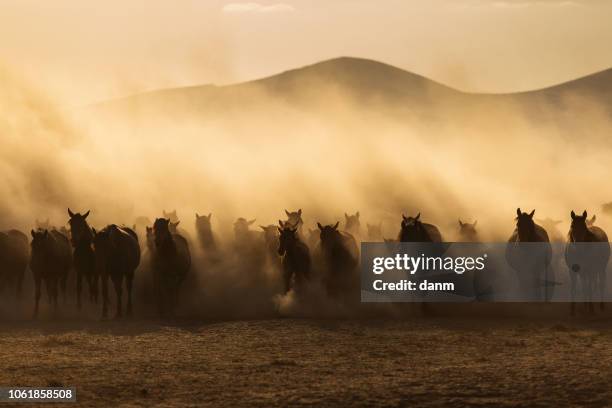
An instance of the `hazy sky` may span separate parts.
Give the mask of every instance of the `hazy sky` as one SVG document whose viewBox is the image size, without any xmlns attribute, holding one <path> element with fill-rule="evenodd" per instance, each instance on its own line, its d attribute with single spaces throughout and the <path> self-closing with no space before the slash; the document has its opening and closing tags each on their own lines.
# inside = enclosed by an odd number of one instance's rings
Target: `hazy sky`
<svg viewBox="0 0 612 408">
<path fill-rule="evenodd" d="M 211 0 L 176 0 L 170 1 L 124 0 L 91 1 L 75 0 L 0 0 L 0 63 L 45 87 L 67 104 L 76 105 L 150 89 L 206 83 L 227 83 L 250 79 L 330 58 L 345 55 L 377 59 L 466 90 L 488 92 L 522 90 L 548 85 L 596 71 L 612 67 L 612 0 L 350 0 L 286 0 L 246 2 Z"/>
</svg>

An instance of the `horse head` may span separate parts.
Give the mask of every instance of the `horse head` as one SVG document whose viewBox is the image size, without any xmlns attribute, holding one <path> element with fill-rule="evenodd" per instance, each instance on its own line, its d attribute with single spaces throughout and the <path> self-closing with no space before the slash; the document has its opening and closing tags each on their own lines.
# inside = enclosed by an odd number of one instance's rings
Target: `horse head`
<svg viewBox="0 0 612 408">
<path fill-rule="evenodd" d="M 586 241 L 587 236 L 589 232 L 589 228 L 587 216 L 587 212 L 585 209 L 582 215 L 576 215 L 572 209 L 571 214 L 571 222 L 570 233 L 569 233 L 571 241 L 576 242 L 582 242 Z"/>
<path fill-rule="evenodd" d="M 516 226 L 517 231 L 519 240 L 523 242 L 528 242 L 532 240 L 535 234 L 535 224 L 533 218 L 535 212 L 535 208 L 530 214 L 522 212 L 520 208 L 517 208 L 517 217 L 514 219 L 517 221 Z"/>
<path fill-rule="evenodd" d="M 82 214 L 78 213 L 73 213 L 68 207 L 69 220 L 68 222 L 70 226 L 71 233 L 71 237 L 73 245 L 83 242 L 87 244 L 90 244 L 93 237 L 91 228 L 89 226 L 86 220 L 90 213 L 89 209 L 86 213 Z"/>
</svg>

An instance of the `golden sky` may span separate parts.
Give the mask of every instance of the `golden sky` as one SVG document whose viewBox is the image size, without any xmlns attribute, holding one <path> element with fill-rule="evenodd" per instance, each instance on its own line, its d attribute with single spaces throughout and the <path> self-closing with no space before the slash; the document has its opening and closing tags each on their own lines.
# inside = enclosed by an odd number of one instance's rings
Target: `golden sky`
<svg viewBox="0 0 612 408">
<path fill-rule="evenodd" d="M 380 60 L 465 90 L 491 92 L 523 90 L 544 86 L 612 67 L 612 0 L 335 0 L 325 1 L 303 0 L 250 1 L 192 0 L 159 1 L 137 0 L 110 0 L 102 2 L 75 0 L 0 0 L 0 63 L 45 88 L 67 105 L 77 105 L 151 89 L 207 83 L 220 84 L 252 79 L 325 59 L 346 55 Z"/>
</svg>

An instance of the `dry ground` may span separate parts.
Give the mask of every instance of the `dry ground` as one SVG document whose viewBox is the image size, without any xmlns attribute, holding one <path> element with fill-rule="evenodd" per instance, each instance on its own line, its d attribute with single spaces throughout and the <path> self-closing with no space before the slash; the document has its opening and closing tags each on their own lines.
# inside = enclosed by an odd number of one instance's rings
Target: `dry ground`
<svg viewBox="0 0 612 408">
<path fill-rule="evenodd" d="M 477 318 L 415 318 L 408 320 L 328 320 L 282 319 L 216 322 L 132 320 L 102 322 L 89 320 L 4 322 L 0 324 L 1 385 L 26 386 L 56 384 L 76 387 L 79 405 L 86 406 L 314 406 L 465 406 L 612 406 L 612 320 L 608 318 L 538 320 Z"/>
</svg>

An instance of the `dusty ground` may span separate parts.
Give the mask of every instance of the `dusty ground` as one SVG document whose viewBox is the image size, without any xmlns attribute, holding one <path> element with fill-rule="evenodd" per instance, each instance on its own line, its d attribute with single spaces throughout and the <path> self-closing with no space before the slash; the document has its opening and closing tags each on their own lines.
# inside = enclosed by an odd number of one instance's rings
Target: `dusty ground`
<svg viewBox="0 0 612 408">
<path fill-rule="evenodd" d="M 437 406 L 441 405 L 518 406 L 612 406 L 612 321 L 608 318 L 572 319 L 549 319 L 527 322 L 522 319 L 417 318 L 403 321 L 282 319 L 216 322 L 109 321 L 105 322 L 78 320 L 1 323 L 0 328 L 1 359 L 0 384 L 24 386 L 58 384 L 76 387 L 79 405 L 88 406 L 256 406 L 319 405 L 332 406 Z"/>
</svg>

